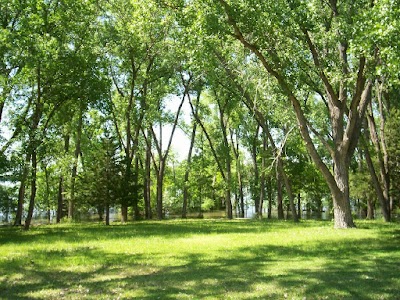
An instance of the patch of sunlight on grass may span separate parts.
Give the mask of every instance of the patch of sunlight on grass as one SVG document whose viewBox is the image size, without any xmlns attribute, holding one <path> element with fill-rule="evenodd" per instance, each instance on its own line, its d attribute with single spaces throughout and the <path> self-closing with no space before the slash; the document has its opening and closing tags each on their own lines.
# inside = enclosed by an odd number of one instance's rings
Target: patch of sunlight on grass
<svg viewBox="0 0 400 300">
<path fill-rule="evenodd" d="M 298 224 L 287 222 L 263 222 L 247 220 L 172 220 L 162 221 L 139 222 L 125 225 L 117 224 L 107 227 L 96 224 L 69 224 L 34 227 L 28 232 L 12 228 L 0 228 L 0 295 L 6 299 L 195 299 L 325 299 L 392 299 L 399 294 L 400 279 L 396 271 L 400 268 L 400 233 L 399 224 L 387 224 L 380 222 L 357 222 L 358 229 L 344 230 L 334 230 L 330 222 L 302 221 Z"/>
</svg>

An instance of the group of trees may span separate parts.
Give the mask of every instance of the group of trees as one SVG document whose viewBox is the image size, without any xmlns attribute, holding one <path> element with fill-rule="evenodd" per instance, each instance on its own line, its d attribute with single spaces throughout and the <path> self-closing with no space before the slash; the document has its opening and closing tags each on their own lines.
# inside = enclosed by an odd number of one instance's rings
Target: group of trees
<svg viewBox="0 0 400 300">
<path fill-rule="evenodd" d="M 54 211 L 56 223 L 64 218 L 75 219 L 86 212 L 94 210 L 109 224 L 110 208 L 118 207 L 123 222 L 131 214 L 133 218 L 164 218 L 166 213 L 176 213 L 186 217 L 193 212 L 200 213 L 206 209 L 225 209 L 227 218 L 245 215 L 245 204 L 251 202 L 260 217 L 266 211 L 269 218 L 274 207 L 282 219 L 285 212 L 297 222 L 303 208 L 321 213 L 323 209 L 332 210 L 336 228 L 354 227 L 352 212 L 357 208 L 359 213 L 373 219 L 375 207 L 379 206 L 382 216 L 388 222 L 400 198 L 398 150 L 400 145 L 399 127 L 400 5 L 395 0 L 330 1 L 168 0 L 135 1 L 69 0 L 0 0 L 0 32 L 0 121 L 2 132 L 0 166 L 3 183 L 0 190 L 0 207 L 6 220 L 29 228 L 35 209 L 47 211 L 48 219 Z M 178 130 L 185 132 L 189 150 L 183 159 L 171 150 L 174 133 Z M 190 115 L 190 121 L 182 117 L 185 112 Z"/>
</svg>

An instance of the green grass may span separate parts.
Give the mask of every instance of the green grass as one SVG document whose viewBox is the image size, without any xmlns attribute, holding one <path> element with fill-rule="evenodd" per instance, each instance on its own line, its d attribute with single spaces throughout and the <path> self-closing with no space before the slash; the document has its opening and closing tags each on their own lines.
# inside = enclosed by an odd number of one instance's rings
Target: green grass
<svg viewBox="0 0 400 300">
<path fill-rule="evenodd" d="M 287 222 L 265 222 L 246 220 L 235 221 L 213 220 L 172 220 L 159 222 L 141 222 L 124 225 L 118 224 L 108 227 L 98 224 L 71 224 L 33 227 L 29 232 L 14 228 L 0 228 L 0 299 L 257 299 L 400 299 L 400 225 L 375 222 L 357 222 L 358 229 L 334 230 L 330 222 L 303 221 L 297 225 Z"/>
</svg>

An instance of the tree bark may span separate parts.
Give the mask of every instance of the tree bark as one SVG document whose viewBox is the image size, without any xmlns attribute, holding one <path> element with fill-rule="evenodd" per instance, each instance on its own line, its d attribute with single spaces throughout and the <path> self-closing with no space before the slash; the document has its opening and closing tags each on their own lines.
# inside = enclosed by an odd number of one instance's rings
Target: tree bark
<svg viewBox="0 0 400 300">
<path fill-rule="evenodd" d="M 81 153 L 81 142 L 83 123 L 83 105 L 84 104 L 80 103 L 79 114 L 78 124 L 77 129 L 75 143 L 75 148 L 73 164 L 71 175 L 71 186 L 70 197 L 68 205 L 68 219 L 71 220 L 75 217 L 75 196 L 76 182 L 77 172 L 79 157 Z"/>
<path fill-rule="evenodd" d="M 151 200 L 151 138 L 150 138 L 148 142 L 147 144 L 146 142 L 146 149 L 145 170 L 144 191 L 145 213 L 145 218 L 147 219 L 151 219 L 152 217 Z M 151 132 L 149 129 L 147 137 L 151 136 Z"/>
<path fill-rule="evenodd" d="M 197 122 L 194 122 L 193 125 L 189 150 L 187 158 L 187 164 L 184 177 L 183 197 L 182 218 L 187 218 L 187 210 L 189 194 L 189 176 L 191 165 L 192 154 L 194 146 L 195 139 L 197 127 Z"/>
<path fill-rule="evenodd" d="M 313 61 L 314 67 L 309 71 L 317 74 L 326 91 L 328 108 L 332 131 L 331 144 L 315 131 L 313 131 L 330 153 L 335 167 L 333 174 L 318 153 L 309 131 L 310 129 L 304 111 L 291 86 L 286 79 L 275 66 L 274 61 L 280 61 L 278 54 L 274 50 L 268 51 L 268 56 L 264 55 L 258 46 L 248 41 L 245 37 L 231 13 L 233 11 L 230 5 L 224 0 L 218 0 L 223 8 L 227 17 L 227 21 L 233 29 L 235 38 L 256 55 L 267 72 L 276 79 L 283 92 L 287 95 L 293 107 L 298 123 L 301 135 L 307 150 L 315 164 L 326 180 L 333 198 L 335 227 L 340 228 L 355 227 L 351 213 L 349 194 L 348 170 L 351 158 L 359 139 L 362 123 L 367 105 L 370 101 L 370 96 L 372 83 L 366 79 L 365 71 L 366 61 L 365 56 L 360 56 L 359 61 L 357 77 L 351 101 L 347 100 L 349 92 L 345 83 L 349 70 L 347 59 L 347 44 L 345 40 L 340 41 L 339 54 L 342 65 L 343 76 L 340 81 L 340 87 L 337 93 L 325 73 L 317 48 L 308 31 L 302 24 L 298 24 Z"/>
<path fill-rule="evenodd" d="M 281 175 L 276 169 L 276 173 L 277 191 L 277 203 L 278 219 L 280 220 L 284 219 L 283 202 L 283 197 L 282 180 Z"/>
<path fill-rule="evenodd" d="M 28 175 L 30 162 L 31 160 L 31 154 L 27 152 L 26 156 L 23 169 L 22 175 L 20 180 L 20 184 L 18 196 L 17 210 L 15 219 L 14 224 L 16 226 L 21 226 L 22 224 L 23 209 L 24 199 L 25 201 L 26 182 Z"/>
</svg>

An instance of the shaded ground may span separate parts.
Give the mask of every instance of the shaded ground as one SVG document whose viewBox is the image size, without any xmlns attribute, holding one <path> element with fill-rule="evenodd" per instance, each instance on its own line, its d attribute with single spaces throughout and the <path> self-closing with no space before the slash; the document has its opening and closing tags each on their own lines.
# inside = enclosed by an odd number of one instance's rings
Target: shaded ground
<svg viewBox="0 0 400 300">
<path fill-rule="evenodd" d="M 288 222 L 224 221 L 193 220 L 186 221 L 145 222 L 107 227 L 99 225 L 78 225 L 46 226 L 35 228 L 29 233 L 11 228 L 0 228 L 0 299 L 228 299 L 284 299 L 400 299 L 400 228 L 398 224 L 360 223 L 357 230 L 333 230 L 329 222 L 302 222 L 299 226 Z"/>
</svg>

